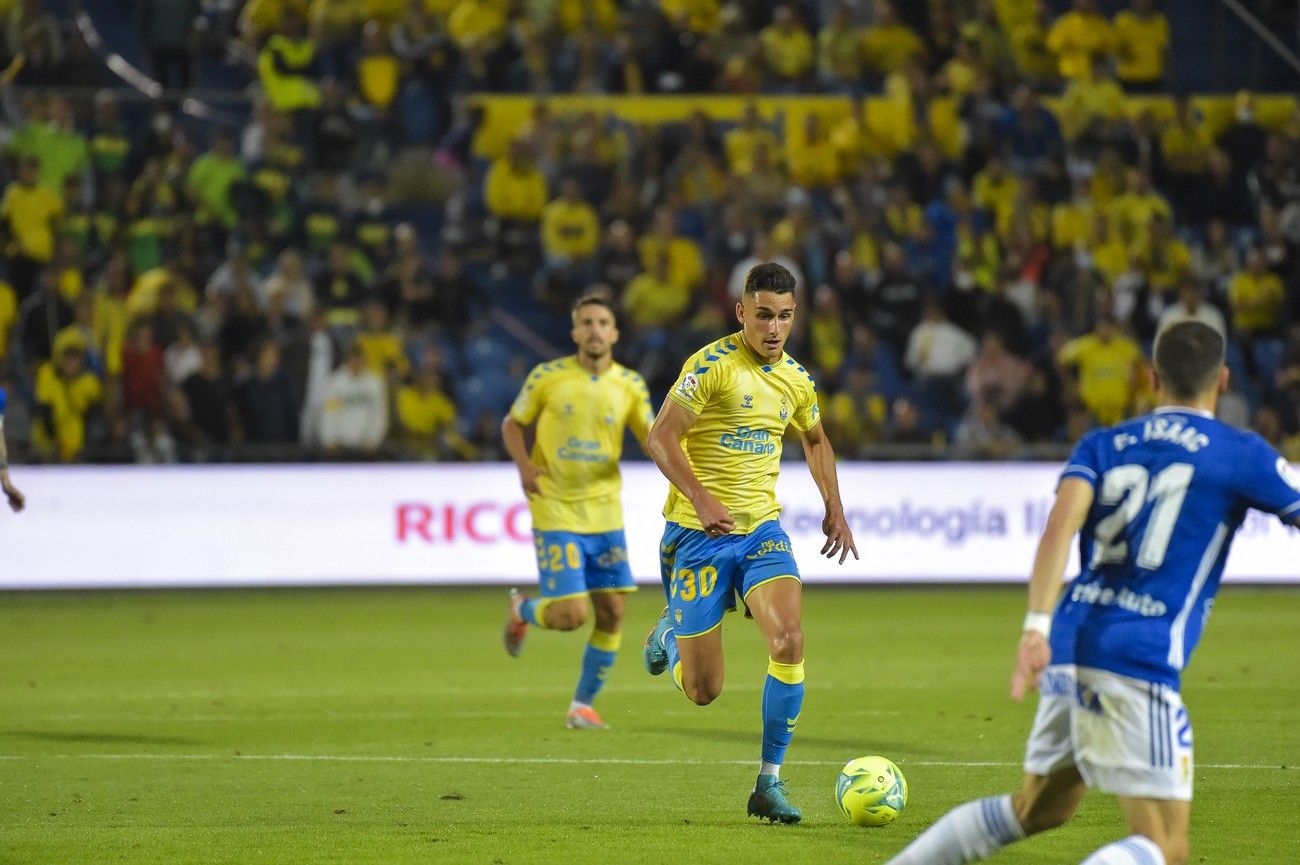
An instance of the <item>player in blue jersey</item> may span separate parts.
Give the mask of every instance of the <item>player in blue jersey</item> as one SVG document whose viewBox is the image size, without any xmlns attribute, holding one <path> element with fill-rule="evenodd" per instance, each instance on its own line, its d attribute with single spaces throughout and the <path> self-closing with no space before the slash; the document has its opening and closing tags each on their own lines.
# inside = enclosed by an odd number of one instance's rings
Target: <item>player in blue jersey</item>
<svg viewBox="0 0 1300 865">
<path fill-rule="evenodd" d="M 0 488 L 3 492 L 11 509 L 16 513 L 22 510 L 25 504 L 25 499 L 21 492 L 10 481 L 7 450 L 4 431 L 4 417 L 7 404 L 7 395 L 4 389 L 0 387 Z"/>
<path fill-rule="evenodd" d="M 1193 764 L 1191 724 L 1179 693 L 1180 677 L 1210 614 L 1232 537 L 1251 507 L 1276 515 L 1287 524 L 1300 526 L 1300 476 L 1259 436 L 1215 421 L 1212 411 L 1227 383 L 1222 336 L 1203 323 L 1188 321 L 1169 326 L 1157 337 L 1154 358 L 1160 407 L 1153 414 L 1093 432 L 1081 439 L 1062 474 L 1054 505 L 1038 549 L 1029 588 L 1029 605 L 1010 687 L 1015 700 L 1037 685 L 1041 699 L 1026 749 L 1024 781 L 1020 793 L 971 801 L 949 812 L 891 861 L 892 865 L 955 865 L 977 861 L 1022 838 L 1062 825 L 1074 815 L 1088 785 L 1118 797 L 1131 835 L 1096 850 L 1083 865 L 1182 865 L 1187 862 Z M 1062 596 L 1062 575 L 1074 535 L 1079 532 L 1082 572 Z"/>
</svg>

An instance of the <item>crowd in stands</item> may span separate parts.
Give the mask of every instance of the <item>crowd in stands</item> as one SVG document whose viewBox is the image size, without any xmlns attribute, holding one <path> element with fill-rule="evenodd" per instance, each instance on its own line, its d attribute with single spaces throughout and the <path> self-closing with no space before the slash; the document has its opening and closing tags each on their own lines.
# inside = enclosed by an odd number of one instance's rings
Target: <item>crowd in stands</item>
<svg viewBox="0 0 1300 865">
<path fill-rule="evenodd" d="M 32 460 L 501 459 L 497 425 L 529 363 L 546 357 L 530 311 L 555 319 L 582 293 L 604 291 L 621 313 L 620 360 L 640 370 L 660 398 L 690 352 L 734 327 L 731 311 L 749 266 L 779 260 L 798 276 L 800 313 L 789 350 L 816 375 L 831 439 L 845 456 L 1012 458 L 1042 453 L 1150 405 L 1146 357 L 1159 326 L 1196 317 L 1228 335 L 1233 383 L 1221 415 L 1258 431 L 1295 461 L 1300 451 L 1300 112 L 1262 126 L 1253 94 L 1237 94 L 1228 122 L 1211 125 L 1196 99 L 1168 93 L 1169 23 L 1151 0 L 1135 0 L 1108 19 L 1086 0 L 1059 14 L 1033 0 L 770 4 L 711 0 L 312 0 L 253 0 L 214 24 L 197 2 L 141 3 L 139 41 L 148 71 L 177 88 L 192 83 L 198 39 L 246 62 L 252 106 L 239 124 L 199 123 L 159 106 L 136 122 L 118 90 L 79 100 L 43 88 L 66 83 L 89 49 L 35 0 L 16 0 L 4 20 L 4 282 L 0 282 L 0 385 L 10 393 L 9 442 Z M 731 93 L 736 111 L 689 110 L 679 121 L 629 121 L 612 110 L 557 111 L 546 94 L 656 94 Z M 493 91 L 537 96 L 494 159 L 479 149 Z M 804 105 L 781 97 L 811 92 L 838 98 Z"/>
</svg>

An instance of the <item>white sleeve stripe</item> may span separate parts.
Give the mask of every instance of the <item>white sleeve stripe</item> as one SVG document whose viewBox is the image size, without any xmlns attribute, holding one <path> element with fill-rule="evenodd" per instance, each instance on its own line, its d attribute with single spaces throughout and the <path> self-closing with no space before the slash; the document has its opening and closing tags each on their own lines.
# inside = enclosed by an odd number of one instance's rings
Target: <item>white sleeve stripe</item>
<svg viewBox="0 0 1300 865">
<path fill-rule="evenodd" d="M 1297 501 L 1285 509 L 1278 512 L 1278 516 L 1285 516 L 1294 511 L 1300 510 L 1300 501 Z M 2 424 L 2 418 L 0 418 L 0 424 Z"/>
<path fill-rule="evenodd" d="M 1065 475 L 1074 472 L 1084 473 L 1094 479 L 1098 477 L 1096 472 L 1092 469 L 1086 466 L 1078 464 L 1071 464 L 1066 467 L 1061 474 Z"/>
</svg>

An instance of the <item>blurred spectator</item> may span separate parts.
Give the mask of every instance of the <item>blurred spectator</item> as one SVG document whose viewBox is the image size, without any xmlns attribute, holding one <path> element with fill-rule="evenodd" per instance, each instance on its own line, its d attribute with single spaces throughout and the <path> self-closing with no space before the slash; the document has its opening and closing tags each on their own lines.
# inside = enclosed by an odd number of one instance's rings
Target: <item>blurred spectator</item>
<svg viewBox="0 0 1300 865">
<path fill-rule="evenodd" d="M 852 20 L 853 10 L 847 3 L 836 3 L 830 17 L 818 32 L 816 39 L 816 55 L 818 79 L 822 86 L 830 91 L 851 92 L 858 87 L 863 73 L 863 52 L 860 35 Z"/>
<path fill-rule="evenodd" d="M 225 130 L 218 130 L 213 133 L 211 150 L 198 158 L 191 167 L 186 181 L 190 195 L 197 205 L 196 219 L 200 225 L 211 222 L 228 231 L 236 227 L 238 219 L 233 193 L 234 185 L 246 177 L 245 168 L 235 154 L 233 137 Z"/>
<path fill-rule="evenodd" d="M 727 281 L 728 295 L 732 301 L 740 302 L 748 272 L 758 264 L 771 263 L 782 264 L 795 278 L 796 286 L 802 288 L 806 285 L 802 272 L 798 264 L 791 257 L 776 252 L 768 232 L 755 232 L 752 245 L 753 251 L 751 255 L 739 261 L 732 269 Z"/>
<path fill-rule="evenodd" d="M 1241 343 L 1248 363 L 1256 370 L 1258 363 L 1257 350 L 1270 350 L 1281 332 L 1284 291 L 1283 284 L 1276 274 L 1267 269 L 1263 251 L 1259 246 L 1252 246 L 1246 253 L 1245 268 L 1237 273 L 1229 282 L 1228 295 L 1232 312 L 1232 322 L 1237 340 Z"/>
<path fill-rule="evenodd" d="M 167 381 L 170 387 L 180 387 L 190 376 L 198 371 L 202 365 L 202 352 L 191 323 L 185 322 L 178 329 L 176 339 L 165 346 L 164 354 L 164 365 Z"/>
<path fill-rule="evenodd" d="M 986 402 L 972 403 L 966 415 L 958 425 L 954 437 L 955 450 L 962 458 L 982 460 L 1003 460 L 1012 458 L 1022 444 L 1019 434 L 1010 426 L 1000 419 L 996 407 Z"/>
<path fill-rule="evenodd" d="M 487 173 L 484 184 L 484 198 L 488 211 L 497 221 L 498 251 L 503 262 L 515 261 L 518 271 L 523 272 L 529 269 L 528 262 L 534 258 L 538 243 L 538 226 L 548 199 L 546 180 L 538 169 L 529 144 L 526 139 L 516 138 L 510 143 L 507 155 L 493 162 Z"/>
<path fill-rule="evenodd" d="M 410 364 L 399 336 L 390 326 L 388 312 L 382 300 L 373 299 L 365 303 L 363 315 L 363 327 L 356 336 L 355 345 L 360 350 L 367 370 L 391 386 L 405 377 L 409 371 Z"/>
<path fill-rule="evenodd" d="M 600 242 L 600 222 L 595 210 L 582 198 L 581 189 L 574 178 L 565 178 L 559 183 L 560 195 L 543 209 L 541 226 L 542 248 L 546 263 L 543 294 L 551 304 L 560 309 L 567 309 L 571 301 L 576 298 L 590 278 L 592 259 Z"/>
<path fill-rule="evenodd" d="M 189 89 L 191 82 L 194 45 L 192 35 L 195 20 L 201 12 L 200 0 L 137 0 L 136 24 L 141 46 L 145 53 L 153 77 L 166 88 Z"/>
<path fill-rule="evenodd" d="M 267 99 L 277 112 L 290 112 L 314 108 L 320 103 L 321 94 L 315 78 L 315 70 L 317 46 L 307 34 L 305 21 L 295 7 L 286 4 L 279 29 L 267 38 L 259 53 L 257 63 L 260 81 Z"/>
<path fill-rule="evenodd" d="M 447 459 L 455 452 L 451 446 L 453 441 L 459 440 L 456 430 L 457 412 L 454 404 L 445 392 L 436 360 L 430 358 L 422 362 L 411 383 L 402 387 L 397 395 L 397 415 L 403 443 L 415 456 L 425 459 Z"/>
<path fill-rule="evenodd" d="M 314 295 L 311 283 L 306 277 L 303 268 L 302 256 L 295 248 L 289 248 L 279 255 L 274 272 L 260 286 L 259 305 L 264 308 L 270 299 L 279 296 L 283 296 L 286 310 L 300 319 L 305 319 L 311 312 L 314 307 Z"/>
<path fill-rule="evenodd" d="M 1062 149 L 1062 138 L 1059 124 L 1054 116 L 1040 104 L 1034 91 L 1026 85 L 1020 85 L 1014 92 L 1011 105 L 1004 110 L 998 122 L 999 144 L 1013 171 L 1019 176 L 1039 170 L 1049 158 L 1059 157 Z"/>
<path fill-rule="evenodd" d="M 359 345 L 352 345 L 346 352 L 343 364 L 330 377 L 326 387 L 320 436 L 327 455 L 342 456 L 373 455 L 383 442 L 389 424 L 384 383 L 380 377 L 367 369 L 364 353 Z"/>
<path fill-rule="evenodd" d="M 54 347 L 54 357 L 44 362 L 37 370 L 35 389 L 35 415 L 32 433 L 32 443 L 37 452 L 46 459 L 67 462 L 75 460 L 85 445 L 88 415 L 103 401 L 103 387 L 98 377 L 84 367 L 85 345 L 74 337 Z"/>
<path fill-rule="evenodd" d="M 1054 389 L 1047 373 L 1040 369 L 1033 368 L 1019 397 L 1004 415 L 1006 421 L 1025 441 L 1046 441 L 1054 439 L 1065 423 L 1065 413 L 1060 396 Z"/>
<path fill-rule="evenodd" d="M 1179 284 L 1177 302 L 1171 304 L 1161 312 L 1157 329 L 1162 330 L 1170 325 L 1181 321 L 1190 320 L 1198 321 L 1213 328 L 1226 338 L 1227 330 L 1223 314 L 1217 307 L 1206 301 L 1196 280 L 1190 276 L 1184 276 Z"/>
<path fill-rule="evenodd" d="M 771 86 L 779 91 L 791 92 L 810 75 L 813 65 L 813 42 L 807 31 L 797 19 L 794 8 L 785 3 L 775 7 L 772 23 L 759 32 L 759 40 L 764 64 Z"/>
<path fill-rule="evenodd" d="M 1137 392 L 1139 368 L 1142 356 L 1140 348 L 1127 336 L 1120 332 L 1114 320 L 1103 316 L 1098 322 L 1094 332 L 1067 342 L 1058 352 L 1057 359 L 1063 368 L 1077 370 L 1079 399 L 1100 425 L 1112 425 L 1125 417 Z"/>
<path fill-rule="evenodd" d="M 870 446 L 878 443 L 883 439 L 889 412 L 889 400 L 876 384 L 874 373 L 870 367 L 851 366 L 844 386 L 828 398 L 824 398 L 823 420 L 839 451 L 849 457 L 862 458 Z"/>
<path fill-rule="evenodd" d="M 31 292 L 39 269 L 52 258 L 59 220 L 63 213 L 63 204 L 53 189 L 39 182 L 40 163 L 34 156 L 21 159 L 18 177 L 6 187 L 3 198 L 0 202 L 0 216 L 7 224 L 9 235 L 12 239 L 9 257 L 9 280 L 17 294 L 20 302 Z"/>
<path fill-rule="evenodd" d="M 1095 0 L 1074 0 L 1073 9 L 1056 20 L 1052 25 L 1047 37 L 1047 47 L 1057 56 L 1060 76 L 1067 79 L 1087 79 L 1092 72 L 1094 60 L 1098 57 L 1107 57 L 1113 54 L 1116 48 L 1114 31 L 1110 24 L 1099 14 Z"/>
<path fill-rule="evenodd" d="M 977 344 L 969 334 L 949 321 L 942 306 L 937 300 L 926 303 L 922 319 L 910 332 L 904 357 L 904 365 L 916 378 L 929 406 L 946 414 L 953 412 L 961 403 L 959 392 L 961 377 L 977 354 Z"/>
<path fill-rule="evenodd" d="M 685 313 L 689 305 L 691 296 L 690 288 L 673 278 L 670 253 L 665 249 L 660 249 L 650 269 L 633 278 L 626 288 L 622 300 L 622 307 L 631 325 L 641 331 L 657 331 L 671 326 Z"/>
<path fill-rule="evenodd" d="M 355 327 L 359 320 L 359 307 L 365 295 L 365 285 L 354 269 L 351 246 L 343 241 L 337 241 L 330 247 L 326 269 L 315 281 L 315 305 L 325 312 L 330 326 L 342 328 Z"/>
<path fill-rule="evenodd" d="M 1118 77 L 1129 92 L 1148 93 L 1159 91 L 1163 83 L 1167 64 L 1170 38 L 1168 20 L 1155 6 L 1154 0 L 1133 0 L 1132 9 L 1119 12 L 1114 18 L 1115 51 L 1118 61 Z"/>
<path fill-rule="evenodd" d="M 972 403 L 986 403 L 992 406 L 999 414 L 1008 410 L 1018 401 L 1032 372 L 1032 368 L 1023 360 L 1007 351 L 1000 333 L 990 331 L 984 335 L 979 352 L 966 370 L 965 383 L 966 399 Z"/>
<path fill-rule="evenodd" d="M 200 349 L 200 367 L 184 379 L 181 385 L 184 401 L 182 426 L 189 441 L 204 446 L 224 446 L 233 439 L 237 421 L 233 387 L 223 368 L 220 349 L 214 342 L 204 342 Z"/>
<path fill-rule="evenodd" d="M 641 270 L 640 258 L 631 229 L 625 221 L 616 219 L 610 222 L 596 254 L 594 269 L 595 281 L 609 286 L 618 295 L 624 288 Z"/>
<path fill-rule="evenodd" d="M 891 444 L 910 445 L 932 444 L 933 436 L 921 426 L 921 415 L 914 403 L 905 397 L 898 397 L 892 402 L 890 419 L 885 431 L 885 440 Z"/>
<path fill-rule="evenodd" d="M 261 343 L 253 373 L 238 386 L 236 396 L 243 439 L 250 444 L 260 445 L 293 443 L 297 438 L 298 415 L 289 381 L 281 366 L 281 351 L 272 340 Z"/>
<path fill-rule="evenodd" d="M 700 248 L 695 241 L 677 232 L 673 209 L 665 206 L 656 210 L 651 229 L 637 242 L 643 268 L 649 271 L 655 269 L 661 259 L 661 253 L 667 253 L 668 275 L 672 284 L 680 286 L 689 292 L 701 283 L 704 277 L 704 267 Z"/>
<path fill-rule="evenodd" d="M 862 38 L 862 50 L 866 65 L 880 77 L 903 70 L 909 62 L 924 54 L 925 47 L 915 31 L 899 19 L 894 4 L 885 0 L 876 0 L 873 24 L 864 31 Z"/>
</svg>

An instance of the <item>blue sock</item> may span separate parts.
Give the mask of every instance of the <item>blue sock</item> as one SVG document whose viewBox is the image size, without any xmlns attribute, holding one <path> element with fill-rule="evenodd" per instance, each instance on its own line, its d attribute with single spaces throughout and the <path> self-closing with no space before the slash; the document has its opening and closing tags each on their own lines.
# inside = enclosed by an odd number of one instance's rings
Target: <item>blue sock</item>
<svg viewBox="0 0 1300 865">
<path fill-rule="evenodd" d="M 591 705 L 603 685 L 607 671 L 614 662 L 621 642 L 621 632 L 608 633 L 595 628 L 592 633 L 583 655 L 581 675 L 574 696 L 576 702 Z"/>
<path fill-rule="evenodd" d="M 521 603 L 519 609 L 519 613 L 525 622 L 531 625 L 542 628 L 546 627 L 542 619 L 542 615 L 545 607 L 545 599 L 537 598 L 526 598 Z"/>
<path fill-rule="evenodd" d="M 761 710 L 763 722 L 762 759 L 765 763 L 782 764 L 800 714 L 804 692 L 804 663 L 784 664 L 769 659 L 768 673 L 762 693 Z"/>
</svg>

